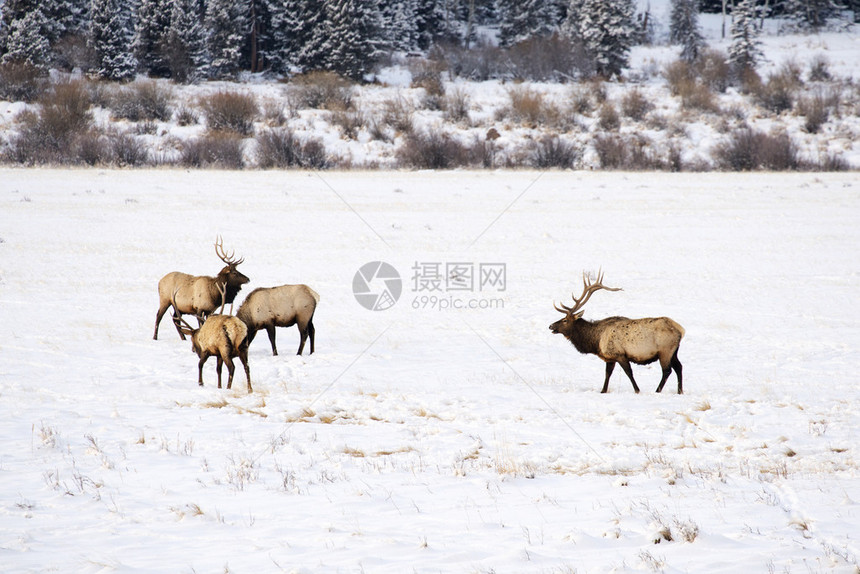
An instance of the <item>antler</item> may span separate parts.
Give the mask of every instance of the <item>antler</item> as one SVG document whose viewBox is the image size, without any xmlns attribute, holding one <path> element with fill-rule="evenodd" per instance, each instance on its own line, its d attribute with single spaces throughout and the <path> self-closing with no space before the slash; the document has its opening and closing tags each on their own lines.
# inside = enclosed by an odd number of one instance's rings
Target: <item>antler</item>
<svg viewBox="0 0 860 574">
<path fill-rule="evenodd" d="M 226 282 L 222 283 L 216 282 L 216 287 L 221 295 L 222 301 L 221 310 L 220 308 L 219 314 L 223 314 L 224 308 L 226 304 Z"/>
<path fill-rule="evenodd" d="M 586 273 L 583 271 L 583 283 L 584 285 L 583 292 L 578 300 L 573 294 L 574 307 L 569 307 L 561 304 L 561 308 L 554 306 L 557 311 L 568 314 L 572 314 L 582 309 L 593 293 L 599 290 L 619 291 L 622 288 L 611 288 L 607 287 L 602 284 L 603 276 L 603 271 L 599 269 L 596 283 L 591 281 Z"/>
<path fill-rule="evenodd" d="M 215 245 L 216 255 L 225 263 L 232 266 L 236 266 L 240 264 L 244 261 L 244 258 L 239 259 L 238 261 L 234 259 L 234 251 L 231 251 L 229 255 L 225 253 L 223 246 L 223 238 L 219 235 L 216 239 Z"/>
<path fill-rule="evenodd" d="M 180 330 L 185 332 L 185 334 L 190 335 L 194 330 L 182 317 L 178 310 L 178 307 L 175 300 L 175 296 L 179 290 L 178 287 L 173 293 L 171 299 L 174 310 L 174 321 L 180 328 Z"/>
</svg>

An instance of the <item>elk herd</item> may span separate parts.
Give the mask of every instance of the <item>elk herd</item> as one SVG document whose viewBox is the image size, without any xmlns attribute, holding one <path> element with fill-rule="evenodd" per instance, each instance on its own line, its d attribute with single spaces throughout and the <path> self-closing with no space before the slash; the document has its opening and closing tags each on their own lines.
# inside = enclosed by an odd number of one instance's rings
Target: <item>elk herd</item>
<svg viewBox="0 0 860 574">
<path fill-rule="evenodd" d="M 209 357 L 216 356 L 217 388 L 221 388 L 222 367 L 226 363 L 228 370 L 227 388 L 231 389 L 235 368 L 233 359 L 238 358 L 244 367 L 249 393 L 253 391 L 248 363 L 248 348 L 258 330 L 266 329 L 272 346 L 273 354 L 277 355 L 275 340 L 275 327 L 288 327 L 298 324 L 301 340 L 297 354 L 301 355 L 306 341 L 310 338 L 310 353 L 314 353 L 314 335 L 313 316 L 320 297 L 314 290 L 305 285 L 285 285 L 277 287 L 256 289 L 249 294 L 234 317 L 232 313 L 233 303 L 242 286 L 251 280 L 236 269 L 245 259 L 235 259 L 233 252 L 226 254 L 220 236 L 215 243 L 216 255 L 227 265 L 215 276 L 194 276 L 180 272 L 171 272 L 164 276 L 158 283 L 159 302 L 153 338 L 157 340 L 159 325 L 167 308 L 173 307 L 173 322 L 182 341 L 189 335 L 192 341 L 192 350 L 198 355 L 198 385 L 203 386 L 203 367 Z M 183 318 L 186 313 L 196 315 L 198 327 L 193 329 Z M 229 314 L 223 315 L 227 302 L 231 305 Z"/>
<path fill-rule="evenodd" d="M 277 355 L 275 328 L 297 325 L 301 337 L 297 354 L 301 355 L 307 340 L 313 354 L 315 333 L 313 317 L 321 296 L 305 284 L 254 289 L 245 299 L 236 314 L 232 315 L 233 302 L 244 284 L 251 280 L 236 269 L 245 259 L 235 259 L 233 252 L 226 254 L 220 236 L 215 243 L 216 255 L 227 265 L 215 276 L 194 276 L 180 272 L 167 273 L 158 283 L 159 302 L 153 339 L 157 339 L 159 325 L 167 309 L 172 306 L 174 324 L 182 341 L 191 336 L 193 350 L 198 357 L 198 385 L 203 386 L 203 367 L 209 357 L 215 356 L 219 389 L 223 364 L 228 368 L 227 388 L 231 389 L 235 368 L 233 359 L 238 357 L 244 368 L 249 394 L 252 390 L 248 358 L 248 348 L 258 330 L 266 329 L 271 345 L 273 355 Z M 615 316 L 595 321 L 583 320 L 583 308 L 592 295 L 599 290 L 620 291 L 603 285 L 603 274 L 599 272 L 595 282 L 583 273 L 583 291 L 579 298 L 573 295 L 573 306 L 553 306 L 565 316 L 548 326 L 553 334 L 563 334 L 580 353 L 596 355 L 605 362 L 605 378 L 601 393 L 607 393 L 610 378 L 616 364 L 620 365 L 632 384 L 635 393 L 641 392 L 632 373 L 631 364 L 643 365 L 659 361 L 663 376 L 655 392 L 661 392 L 672 371 L 677 375 L 677 394 L 683 394 L 682 366 L 678 358 L 678 349 L 685 332 L 682 326 L 668 317 L 633 319 Z M 182 317 L 187 314 L 196 316 L 198 327 L 193 329 Z M 226 303 L 230 303 L 230 312 L 224 315 Z"/>
</svg>

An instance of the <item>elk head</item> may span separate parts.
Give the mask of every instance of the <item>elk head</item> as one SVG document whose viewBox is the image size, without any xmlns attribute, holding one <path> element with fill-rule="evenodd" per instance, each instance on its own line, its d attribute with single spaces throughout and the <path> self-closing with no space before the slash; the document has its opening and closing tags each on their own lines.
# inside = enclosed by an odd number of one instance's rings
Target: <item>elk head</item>
<svg viewBox="0 0 860 574">
<path fill-rule="evenodd" d="M 236 296 L 241 289 L 241 286 L 249 282 L 249 278 L 237 270 L 237 266 L 243 262 L 245 258 L 235 259 L 233 250 L 228 254 L 224 251 L 222 238 L 218 236 L 215 243 L 215 248 L 216 254 L 226 265 L 219 273 L 217 277 L 218 283 L 223 284 L 226 293 L 222 294 L 222 299 L 232 304 Z"/>
<path fill-rule="evenodd" d="M 565 314 L 563 318 L 551 324 L 549 328 L 552 332 L 556 334 L 560 333 L 565 334 L 570 332 L 570 329 L 574 323 L 582 318 L 584 312 L 582 309 L 593 293 L 599 290 L 618 291 L 622 288 L 611 288 L 607 287 L 602 284 L 603 274 L 600 270 L 596 282 L 592 282 L 587 274 L 583 271 L 583 282 L 584 286 L 582 294 L 578 299 L 572 294 L 574 305 L 570 307 L 560 304 L 560 306 L 554 304 L 554 308 L 558 311 Z"/>
</svg>

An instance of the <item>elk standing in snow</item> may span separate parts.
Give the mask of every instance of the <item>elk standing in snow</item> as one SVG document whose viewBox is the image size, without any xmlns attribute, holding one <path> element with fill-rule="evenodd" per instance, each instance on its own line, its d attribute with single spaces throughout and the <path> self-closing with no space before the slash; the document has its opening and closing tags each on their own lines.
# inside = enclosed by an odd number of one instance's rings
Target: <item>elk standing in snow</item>
<svg viewBox="0 0 860 574">
<path fill-rule="evenodd" d="M 312 320 L 320 296 L 308 286 L 300 284 L 256 289 L 248 295 L 238 310 L 236 316 L 244 322 L 248 329 L 249 345 L 259 329 L 266 329 L 271 343 L 273 355 L 277 355 L 275 327 L 289 327 L 297 324 L 300 335 L 300 342 L 297 354 L 301 356 L 306 340 L 310 337 L 310 355 L 314 352 L 315 329 Z"/>
<path fill-rule="evenodd" d="M 609 288 L 602 285 L 602 274 L 598 273 L 597 283 L 590 282 L 583 274 L 584 289 L 580 298 L 573 297 L 574 307 L 554 306 L 557 311 L 564 313 L 565 317 L 549 326 L 551 332 L 564 335 L 580 353 L 596 355 L 606 362 L 605 380 L 601 393 L 607 393 L 610 376 L 618 362 L 630 380 L 636 393 L 640 391 L 633 377 L 631 363 L 646 364 L 659 360 L 662 371 L 662 378 L 655 392 L 660 392 L 674 368 L 678 381 L 678 394 L 682 394 L 682 366 L 678 358 L 678 348 L 685 331 L 678 323 L 666 317 L 637 319 L 630 319 L 623 317 L 611 317 L 592 322 L 582 319 L 582 308 L 593 293 L 599 290 L 617 291 L 621 288 Z"/>
<path fill-rule="evenodd" d="M 182 314 L 194 314 L 198 320 L 198 325 L 201 327 L 207 316 L 214 312 L 223 299 L 219 288 L 225 289 L 226 302 L 232 304 L 242 285 L 249 282 L 249 278 L 236 269 L 245 259 L 234 260 L 232 251 L 229 255 L 224 252 L 222 240 L 219 236 L 215 244 L 216 254 L 226 265 L 217 276 L 194 276 L 180 272 L 171 272 L 164 276 L 158 283 L 159 302 L 153 339 L 157 339 L 159 324 L 168 307 L 174 304 L 174 323 L 181 339 L 186 340 L 178 320 Z"/>
<path fill-rule="evenodd" d="M 199 357 L 198 367 L 199 371 L 198 384 L 203 387 L 203 379 L 202 375 L 203 367 L 208 358 L 213 355 L 217 357 L 216 371 L 218 378 L 218 388 L 221 388 L 222 364 L 227 363 L 228 373 L 227 389 L 231 389 L 235 368 L 232 359 L 238 357 L 243 365 L 247 379 L 248 393 L 252 392 L 247 354 L 249 342 L 247 328 L 243 322 L 234 316 L 219 314 L 213 314 L 208 316 L 202 326 L 197 329 L 193 328 L 179 316 L 177 322 L 178 327 L 184 335 L 190 335 L 192 342 L 192 349 Z M 225 301 L 222 289 L 222 312 Z"/>
</svg>

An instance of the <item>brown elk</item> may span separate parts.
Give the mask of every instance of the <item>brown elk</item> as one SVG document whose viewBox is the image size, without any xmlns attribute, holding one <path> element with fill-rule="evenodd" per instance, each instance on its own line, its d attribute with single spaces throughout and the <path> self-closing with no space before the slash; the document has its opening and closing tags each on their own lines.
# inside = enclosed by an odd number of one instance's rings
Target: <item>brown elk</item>
<svg viewBox="0 0 860 574">
<path fill-rule="evenodd" d="M 243 285 L 249 282 L 249 278 L 237 270 L 237 266 L 243 262 L 244 258 L 236 260 L 232 251 L 229 255 L 224 252 L 222 239 L 218 237 L 215 243 L 216 254 L 226 265 L 217 276 L 194 276 L 180 272 L 171 272 L 164 276 L 158 283 L 159 302 L 153 339 L 157 339 L 160 321 L 167 309 L 173 302 L 174 312 L 174 323 L 181 339 L 185 341 L 185 335 L 180 327 L 178 319 L 183 314 L 194 314 L 198 321 L 198 326 L 202 326 L 207 316 L 213 313 L 222 299 L 219 287 L 223 286 L 227 303 L 232 303 Z M 174 292 L 176 301 L 172 302 Z"/>
<path fill-rule="evenodd" d="M 248 329 L 249 345 L 253 340 L 257 331 L 263 328 L 267 331 L 274 356 L 277 355 L 275 327 L 289 327 L 296 324 L 300 334 L 300 341 L 297 354 L 301 356 L 306 340 L 310 337 L 310 355 L 314 352 L 315 329 L 313 323 L 313 316 L 320 297 L 314 290 L 302 284 L 256 289 L 248 295 L 238 310 L 236 316 L 244 322 Z"/>
<path fill-rule="evenodd" d="M 211 314 L 205 320 L 202 326 L 197 329 L 192 328 L 179 314 L 177 324 L 182 333 L 191 337 L 192 349 L 199 357 L 198 369 L 199 373 L 198 382 L 199 386 L 204 386 L 202 374 L 204 365 L 210 356 L 217 356 L 216 370 L 218 378 L 218 388 L 221 388 L 222 365 L 226 363 L 228 370 L 228 376 L 227 389 L 231 389 L 235 368 L 232 358 L 238 357 L 242 363 L 245 371 L 249 393 L 253 392 L 250 377 L 248 362 L 248 348 L 249 342 L 247 328 L 243 322 L 234 316 L 219 314 Z M 223 289 L 222 292 L 222 312 L 224 306 Z"/>
<path fill-rule="evenodd" d="M 582 319 L 583 307 L 593 293 L 599 290 L 617 291 L 621 289 L 602 286 L 602 273 L 598 273 L 597 283 L 592 282 L 583 274 L 584 291 L 578 300 L 574 295 L 574 306 L 554 306 L 557 311 L 564 313 L 565 317 L 548 326 L 553 333 L 564 335 L 580 353 L 596 355 L 606 362 L 605 380 L 601 393 L 607 393 L 610 378 L 616 363 L 620 364 L 630 380 L 636 393 L 640 392 L 633 375 L 631 363 L 645 365 L 659 360 L 662 371 L 662 378 L 655 392 L 661 392 L 672 370 L 676 373 L 678 384 L 678 394 L 682 394 L 682 366 L 678 358 L 678 348 L 685 331 L 678 323 L 666 317 L 654 318 L 630 319 L 623 317 L 611 317 L 592 322 Z"/>
</svg>

